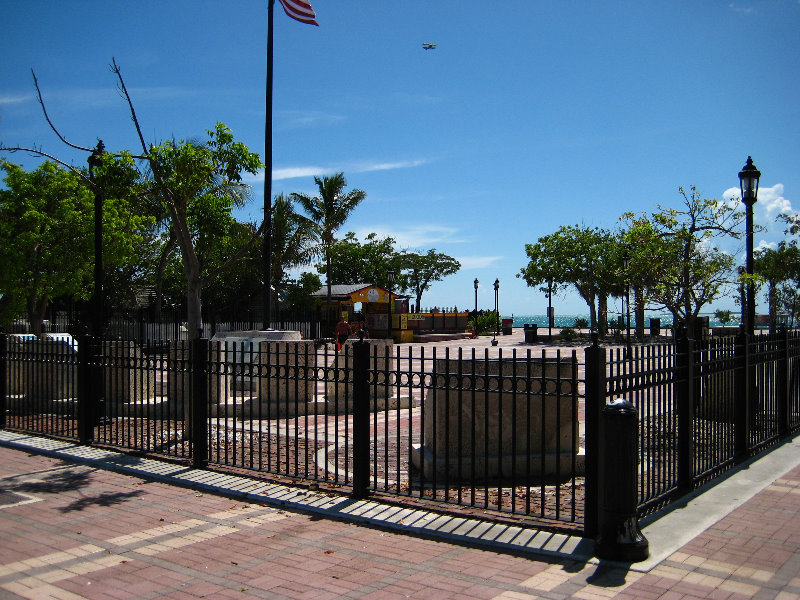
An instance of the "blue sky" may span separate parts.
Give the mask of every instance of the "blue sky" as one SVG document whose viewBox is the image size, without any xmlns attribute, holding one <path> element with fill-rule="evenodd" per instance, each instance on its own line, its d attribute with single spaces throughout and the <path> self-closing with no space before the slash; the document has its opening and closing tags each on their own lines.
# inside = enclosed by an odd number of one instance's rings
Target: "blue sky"
<svg viewBox="0 0 800 600">
<path fill-rule="evenodd" d="M 613 228 L 624 211 L 646 212 L 681 203 L 677 187 L 695 185 L 705 197 L 726 198 L 738 190 L 737 174 L 750 154 L 763 174 L 755 219 L 769 230 L 757 236 L 755 245 L 773 243 L 784 237 L 774 215 L 800 206 L 800 112 L 800 2 L 796 0 L 717 2 L 570 2 L 446 0 L 312 0 L 320 27 L 301 24 L 275 9 L 273 192 L 314 192 L 313 176 L 343 171 L 350 186 L 368 192 L 342 233 L 393 235 L 401 248 L 443 251 L 461 260 L 463 269 L 423 295 L 423 306 L 474 306 L 473 279 L 480 279 L 479 306 L 493 307 L 492 281 L 500 279 L 500 309 L 505 314 L 542 314 L 547 306 L 546 296 L 514 276 L 526 263 L 524 246 L 568 223 Z M 86 2 L 4 2 L 1 29 L 4 50 L 0 68 L 0 141 L 7 146 L 34 145 L 71 163 L 85 164 L 85 155 L 65 147 L 48 128 L 36 101 L 30 70 L 35 69 L 51 118 L 68 141 L 91 147 L 101 137 L 109 150 L 138 149 L 136 134 L 108 66 L 113 56 L 121 68 L 148 142 L 201 137 L 220 120 L 254 151 L 264 153 L 266 0 Z M 586 314 L 586 305 L 573 293 L 554 297 L 557 314 Z M 246 218 L 261 220 L 263 180 L 255 179 Z M 16 153 L 7 157 L 32 169 L 40 160 Z M 422 42 L 437 42 L 436 50 L 423 51 Z M 712 307 L 734 308 L 732 298 Z M 740 254 L 743 244 L 732 244 L 729 251 Z"/>
</svg>

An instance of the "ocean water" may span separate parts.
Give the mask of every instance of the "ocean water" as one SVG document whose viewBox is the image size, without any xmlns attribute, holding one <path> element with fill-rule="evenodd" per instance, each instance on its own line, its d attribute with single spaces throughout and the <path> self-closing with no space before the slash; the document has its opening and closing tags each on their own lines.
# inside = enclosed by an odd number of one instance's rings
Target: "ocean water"
<svg viewBox="0 0 800 600">
<path fill-rule="evenodd" d="M 513 318 L 513 327 L 522 327 L 526 324 L 535 324 L 541 327 L 548 327 L 548 322 L 547 315 L 503 315 L 503 318 Z M 584 315 L 555 315 L 554 320 L 554 327 L 558 328 L 565 327 L 574 327 L 575 319 L 580 317 L 589 321 L 589 314 Z M 650 326 L 650 318 L 661 318 L 661 327 L 670 327 L 672 324 L 672 316 L 667 314 L 665 315 L 658 315 L 654 314 L 646 317 L 645 324 L 646 329 Z M 712 316 L 708 314 L 711 327 L 723 325 L 719 321 Z M 633 314 L 631 316 L 631 327 L 635 327 L 635 320 Z M 738 323 L 728 323 L 728 325 L 736 325 Z"/>
</svg>

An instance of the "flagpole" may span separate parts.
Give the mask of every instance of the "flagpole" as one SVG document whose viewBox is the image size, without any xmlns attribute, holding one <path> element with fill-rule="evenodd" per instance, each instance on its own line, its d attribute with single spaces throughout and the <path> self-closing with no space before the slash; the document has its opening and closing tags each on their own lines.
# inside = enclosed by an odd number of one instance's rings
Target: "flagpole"
<svg viewBox="0 0 800 600">
<path fill-rule="evenodd" d="M 264 329 L 270 329 L 272 318 L 271 285 L 272 242 L 271 235 L 272 197 L 271 191 L 272 185 L 271 177 L 272 171 L 272 115 L 273 93 L 273 11 L 275 0 L 268 0 L 267 66 L 266 95 L 265 138 L 264 162 L 265 166 L 264 183 L 264 237 L 263 258 L 264 280 Z"/>
</svg>

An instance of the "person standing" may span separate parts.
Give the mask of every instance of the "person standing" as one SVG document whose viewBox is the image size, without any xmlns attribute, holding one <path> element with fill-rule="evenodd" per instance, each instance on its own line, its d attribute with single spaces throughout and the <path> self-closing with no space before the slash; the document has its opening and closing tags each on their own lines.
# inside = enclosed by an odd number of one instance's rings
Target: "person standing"
<svg viewBox="0 0 800 600">
<path fill-rule="evenodd" d="M 350 330 L 348 322 L 342 316 L 337 324 L 336 331 L 336 346 L 337 352 L 341 350 L 342 346 L 349 336 Z"/>
</svg>

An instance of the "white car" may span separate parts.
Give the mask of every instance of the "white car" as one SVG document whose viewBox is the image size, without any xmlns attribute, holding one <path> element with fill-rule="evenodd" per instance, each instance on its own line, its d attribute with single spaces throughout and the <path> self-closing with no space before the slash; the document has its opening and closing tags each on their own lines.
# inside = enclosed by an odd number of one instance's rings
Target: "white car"
<svg viewBox="0 0 800 600">
<path fill-rule="evenodd" d="M 76 341 L 71 334 L 67 333 L 43 333 L 43 339 L 61 341 L 67 343 L 71 347 L 74 352 L 78 352 L 78 345 Z"/>
</svg>

